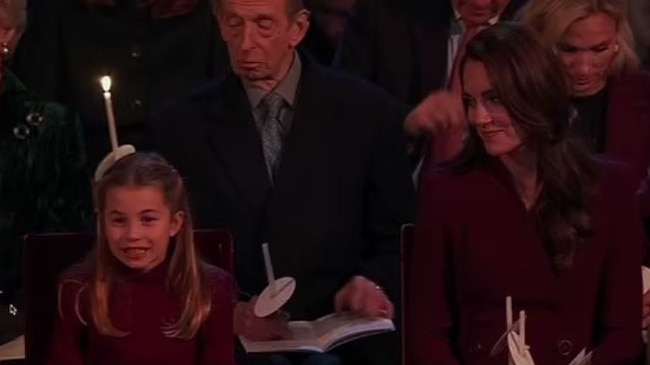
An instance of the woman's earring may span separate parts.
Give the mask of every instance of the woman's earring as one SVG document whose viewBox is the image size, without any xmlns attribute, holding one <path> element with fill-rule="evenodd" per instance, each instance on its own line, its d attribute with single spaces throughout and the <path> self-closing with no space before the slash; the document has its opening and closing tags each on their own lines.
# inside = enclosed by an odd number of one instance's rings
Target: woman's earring
<svg viewBox="0 0 650 365">
<path fill-rule="evenodd" d="M 9 47 L 8 43 L 5 42 L 1 44 L 0 49 L 0 55 L 4 57 L 8 56 L 10 49 L 9 51 Z"/>
</svg>

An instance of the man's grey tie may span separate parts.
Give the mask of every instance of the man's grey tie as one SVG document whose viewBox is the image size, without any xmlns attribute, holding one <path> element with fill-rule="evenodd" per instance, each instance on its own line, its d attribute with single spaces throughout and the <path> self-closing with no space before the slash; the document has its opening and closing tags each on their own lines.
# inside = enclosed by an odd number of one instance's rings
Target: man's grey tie
<svg viewBox="0 0 650 365">
<path fill-rule="evenodd" d="M 264 109 L 264 118 L 261 131 L 262 142 L 267 168 L 271 181 L 273 181 L 275 171 L 279 162 L 282 147 L 283 131 L 282 111 L 285 103 L 282 97 L 278 94 L 273 92 L 266 95 L 261 102 Z"/>
</svg>

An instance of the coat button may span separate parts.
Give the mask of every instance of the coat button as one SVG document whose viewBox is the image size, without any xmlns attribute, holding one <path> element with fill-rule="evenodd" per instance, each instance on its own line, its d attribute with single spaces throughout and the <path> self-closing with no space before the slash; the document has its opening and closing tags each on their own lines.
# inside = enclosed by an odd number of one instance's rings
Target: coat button
<svg viewBox="0 0 650 365">
<path fill-rule="evenodd" d="M 560 340 L 557 345 L 557 349 L 559 354 L 563 356 L 568 356 L 571 352 L 573 348 L 573 345 L 571 341 L 564 339 L 565 340 Z"/>
</svg>

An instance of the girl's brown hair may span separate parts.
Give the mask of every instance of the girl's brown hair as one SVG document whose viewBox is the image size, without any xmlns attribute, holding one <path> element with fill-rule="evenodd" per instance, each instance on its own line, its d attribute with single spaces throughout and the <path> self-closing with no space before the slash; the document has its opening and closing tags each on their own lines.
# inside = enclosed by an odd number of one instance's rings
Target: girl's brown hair
<svg viewBox="0 0 650 365">
<path fill-rule="evenodd" d="M 523 132 L 525 146 L 536 154 L 541 191 L 532 211 L 537 230 L 556 268 L 563 269 L 571 266 L 576 248 L 592 234 L 592 222 L 587 209 L 596 193 L 599 176 L 597 162 L 578 141 L 569 135 L 568 128 L 573 112 L 569 97 L 567 85 L 558 60 L 537 38 L 536 34 L 528 27 L 512 23 L 503 23 L 489 28 L 479 33 L 468 45 L 463 66 L 468 59 L 481 62 L 487 70 L 493 89 L 512 117 L 518 129 Z M 460 168 L 467 168 L 488 157 L 477 131 L 472 129 L 466 146 L 454 165 Z"/>
<path fill-rule="evenodd" d="M 92 322 L 101 334 L 119 337 L 129 334 L 114 326 L 109 316 L 109 300 L 111 289 L 116 283 L 115 276 L 117 267 L 121 265 L 111 252 L 107 242 L 104 224 L 104 218 L 107 192 L 111 189 L 122 187 L 137 186 L 155 187 L 160 189 L 172 214 L 183 212 L 184 218 L 180 230 L 170 243 L 168 256 L 170 256 L 167 277 L 167 285 L 171 292 L 180 302 L 181 311 L 177 322 L 166 324 L 162 329 L 165 336 L 182 339 L 190 339 L 194 337 L 201 325 L 207 318 L 211 308 L 211 291 L 203 270 L 205 265 L 198 257 L 193 238 L 192 224 L 187 196 L 182 179 L 178 172 L 157 154 L 145 153 L 135 153 L 117 161 L 96 184 L 94 191 L 95 204 L 97 211 L 97 239 L 95 249 L 90 259 L 90 280 L 80 291 L 87 289 L 89 299 Z M 75 312 L 80 316 L 78 294 Z"/>
</svg>

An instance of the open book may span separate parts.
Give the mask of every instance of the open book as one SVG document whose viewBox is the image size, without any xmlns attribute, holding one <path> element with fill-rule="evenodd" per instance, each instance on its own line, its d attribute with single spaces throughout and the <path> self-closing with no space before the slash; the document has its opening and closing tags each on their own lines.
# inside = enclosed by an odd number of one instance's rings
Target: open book
<svg viewBox="0 0 650 365">
<path fill-rule="evenodd" d="M 325 316 L 313 321 L 292 321 L 288 323 L 291 334 L 289 339 L 269 341 L 252 341 L 241 336 L 239 338 L 246 352 L 287 352 L 294 351 L 317 352 L 327 352 L 335 347 L 353 340 L 379 333 L 392 331 L 396 328 L 390 319 L 372 319 L 359 317 L 349 313 L 339 313 Z"/>
</svg>

